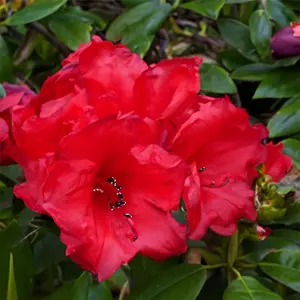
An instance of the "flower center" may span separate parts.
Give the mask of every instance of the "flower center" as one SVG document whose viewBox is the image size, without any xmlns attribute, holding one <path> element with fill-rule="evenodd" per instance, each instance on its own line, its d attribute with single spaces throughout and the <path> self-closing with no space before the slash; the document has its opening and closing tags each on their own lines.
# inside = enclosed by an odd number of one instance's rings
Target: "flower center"
<svg viewBox="0 0 300 300">
<path fill-rule="evenodd" d="M 101 184 L 97 183 L 93 190 L 94 193 L 100 193 L 105 197 L 107 197 L 108 204 L 111 211 L 114 211 L 123 207 L 128 203 L 124 200 L 124 195 L 122 191 L 122 185 L 120 185 L 115 177 L 109 177 L 109 178 L 104 181 L 104 184 L 102 180 L 101 179 Z M 133 220 L 132 215 L 127 212 L 123 213 L 124 218 L 125 217 L 128 224 L 130 228 L 132 233 L 131 237 L 133 241 L 137 240 L 138 236 L 137 232 L 135 228 Z"/>
</svg>

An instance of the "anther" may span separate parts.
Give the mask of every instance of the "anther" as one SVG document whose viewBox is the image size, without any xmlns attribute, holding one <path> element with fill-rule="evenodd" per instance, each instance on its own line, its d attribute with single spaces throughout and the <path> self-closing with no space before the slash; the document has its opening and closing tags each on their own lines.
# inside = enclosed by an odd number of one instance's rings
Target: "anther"
<svg viewBox="0 0 300 300">
<path fill-rule="evenodd" d="M 202 167 L 198 169 L 198 172 L 202 172 L 206 170 L 206 167 Z"/>
<path fill-rule="evenodd" d="M 132 216 L 132 215 L 128 213 L 124 213 L 124 215 L 126 218 L 130 218 L 131 220 Z"/>
</svg>

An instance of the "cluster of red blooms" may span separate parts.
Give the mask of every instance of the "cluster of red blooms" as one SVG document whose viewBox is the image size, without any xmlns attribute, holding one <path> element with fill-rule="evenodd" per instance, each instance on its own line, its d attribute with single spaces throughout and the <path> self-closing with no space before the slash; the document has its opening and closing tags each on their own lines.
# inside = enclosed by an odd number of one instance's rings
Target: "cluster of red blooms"
<svg viewBox="0 0 300 300">
<path fill-rule="evenodd" d="M 26 181 L 16 186 L 14 192 L 32 210 L 52 217 L 61 230 L 61 238 L 67 247 L 67 255 L 84 268 L 98 275 L 99 280 L 106 279 L 138 253 L 160 260 L 186 252 L 187 239 L 201 239 L 209 228 L 220 235 L 232 235 L 236 230 L 238 221 L 243 218 L 255 221 L 256 216 L 252 186 L 257 175 L 256 167 L 262 163 L 275 182 L 280 179 L 292 165 L 290 159 L 281 153 L 282 145 L 266 144 L 262 142 L 269 134 L 263 125 L 251 125 L 246 111 L 234 106 L 228 98 L 215 98 L 199 95 L 200 83 L 199 72 L 200 58 L 174 58 L 149 66 L 135 54 L 131 53 L 126 46 L 113 44 L 95 37 L 92 42 L 82 46 L 65 60 L 61 70 L 46 80 L 39 94 L 35 95 L 25 87 L 18 87 L 5 84 L 6 96 L 0 100 L 0 142 L 1 163 L 17 162 L 23 168 Z M 179 210 L 181 197 L 184 202 L 187 215 L 187 225 L 179 223 L 173 218 L 173 211 Z"/>
</svg>

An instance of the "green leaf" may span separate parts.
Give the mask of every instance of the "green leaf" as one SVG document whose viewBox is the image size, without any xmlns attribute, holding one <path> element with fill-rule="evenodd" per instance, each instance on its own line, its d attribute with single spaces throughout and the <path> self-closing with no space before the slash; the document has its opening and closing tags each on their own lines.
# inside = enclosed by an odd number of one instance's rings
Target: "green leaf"
<svg viewBox="0 0 300 300">
<path fill-rule="evenodd" d="M 296 167 L 296 168 L 300 169 L 300 141 L 299 141 L 295 139 L 287 139 L 283 141 L 284 147 L 284 148 L 283 152 L 291 157 L 293 162 Z"/>
<path fill-rule="evenodd" d="M 76 20 L 63 19 L 54 17 L 49 20 L 48 24 L 50 29 L 56 34 L 59 39 L 67 45 L 70 49 L 75 50 L 79 47 L 80 44 L 89 42 L 91 38 L 90 35 L 90 25 L 85 23 L 80 23 Z"/>
<path fill-rule="evenodd" d="M 289 249 L 291 250 L 279 250 L 276 252 L 272 253 L 265 257 L 264 261 L 260 265 L 261 269 L 269 276 L 285 285 L 298 292 L 300 292 L 300 249 L 293 249 L 295 250 Z"/>
<path fill-rule="evenodd" d="M 133 291 L 136 293 L 145 289 L 145 287 L 149 285 L 152 281 L 164 271 L 169 269 L 174 266 L 178 263 L 178 259 L 176 257 L 168 259 L 162 262 L 155 261 L 149 258 L 139 254 L 134 257 L 129 263 L 131 274 L 132 279 L 134 283 Z"/>
<path fill-rule="evenodd" d="M 227 5 L 228 4 L 232 4 L 243 3 L 251 2 L 254 0 L 226 0 Z"/>
<path fill-rule="evenodd" d="M 297 68 L 292 68 L 290 69 L 279 69 L 271 73 L 266 75 L 263 80 L 260 84 L 255 93 L 253 97 L 254 99 L 265 98 L 284 98 L 293 96 L 296 94 L 300 93 L 300 86 L 298 82 L 295 78 L 299 78 L 300 74 L 300 70 Z"/>
<path fill-rule="evenodd" d="M 300 223 L 300 203 L 298 202 L 296 202 L 292 207 L 287 210 L 287 212 L 283 218 L 279 220 L 277 220 L 277 223 L 288 225 L 297 224 L 295 223 Z"/>
<path fill-rule="evenodd" d="M 84 11 L 78 6 L 74 6 L 72 7 L 67 7 L 59 10 L 54 14 L 49 17 L 49 19 L 55 18 L 59 18 L 61 20 L 76 21 L 79 23 L 84 23 L 93 24 L 103 29 L 106 27 L 107 22 L 91 11 Z"/>
<path fill-rule="evenodd" d="M 201 87 L 202 91 L 225 94 L 223 93 L 233 94 L 237 92 L 236 86 L 230 77 L 227 71 L 226 71 L 222 68 L 214 64 L 203 63 L 200 68 L 200 72 L 201 76 L 200 75 L 201 83 Z"/>
<path fill-rule="evenodd" d="M 298 62 L 300 58 L 300 55 L 296 56 L 287 58 L 280 59 L 275 61 L 273 65 L 277 67 L 286 67 L 291 66 Z"/>
<path fill-rule="evenodd" d="M 208 0 L 210 1 L 204 0 L 195 0 L 179 5 L 182 7 L 193 11 L 199 14 L 216 20 L 218 18 L 219 14 L 220 11 L 225 3 L 225 0 Z"/>
<path fill-rule="evenodd" d="M 30 23 L 31 22 L 39 20 L 45 17 L 50 15 L 56 11 L 63 5 L 68 1 L 66 0 L 38 0 L 40 1 L 36 1 L 31 4 L 26 6 L 15 13 L 10 17 L 6 19 L 3 23 L 6 25 L 13 26 Z"/>
<path fill-rule="evenodd" d="M 113 297 L 109 287 L 107 283 L 105 282 L 101 282 L 101 283 L 90 285 L 89 290 L 88 296 L 88 300 L 113 300 Z"/>
<path fill-rule="evenodd" d="M 1 35 L 0 36 L 0 82 L 6 81 L 10 81 L 10 83 L 13 79 L 13 66 L 12 59 L 11 57 L 5 41 Z M 2 85 L 1 86 L 1 95 L 0 97 L 3 97 L 5 95 L 5 91 Z"/>
<path fill-rule="evenodd" d="M 6 97 L 6 92 L 2 84 L 0 84 L 0 98 L 4 97 L 5 95 Z"/>
<path fill-rule="evenodd" d="M 0 175 L 3 175 L 12 181 L 16 183 L 19 183 L 19 179 L 23 176 L 23 172 L 19 165 L 10 165 L 8 166 L 0 166 Z"/>
<path fill-rule="evenodd" d="M 235 49 L 231 48 L 221 52 L 219 55 L 219 56 L 224 67 L 230 71 L 234 70 L 250 63 L 250 61 L 248 60 L 243 56 Z"/>
<path fill-rule="evenodd" d="M 73 284 L 74 283 L 64 283 L 63 285 L 58 288 L 52 293 L 44 298 L 46 300 L 64 300 L 69 299 L 70 293 L 72 292 Z"/>
<path fill-rule="evenodd" d="M 139 5 L 125 12 L 115 19 L 107 30 L 106 35 L 107 39 L 114 41 L 121 39 L 121 42 L 125 44 L 134 52 L 143 57 L 149 49 L 153 40 L 155 33 L 168 16 L 172 8 L 170 4 L 166 3 L 162 3 L 159 1 L 154 1 L 152 2 L 147 2 Z"/>
<path fill-rule="evenodd" d="M 11 208 L 12 206 L 13 192 L 11 187 L 3 187 L 5 188 L 0 188 L 0 210 L 8 208 Z"/>
<path fill-rule="evenodd" d="M 35 269 L 37 274 L 43 272 L 48 268 L 60 262 L 65 259 L 65 247 L 60 240 L 58 236 L 50 232 L 46 232 L 44 236 L 40 240 L 34 244 L 34 257 Z"/>
<path fill-rule="evenodd" d="M 250 31 L 248 27 L 244 24 L 236 20 L 232 19 L 227 19 L 223 18 L 218 20 L 217 23 L 218 28 L 223 39 L 230 45 L 235 48 L 245 57 L 250 60 L 255 62 L 259 60 L 256 50 L 251 40 Z"/>
<path fill-rule="evenodd" d="M 91 274 L 90 274 L 87 272 L 83 272 L 81 276 L 75 282 L 71 292 L 72 297 L 70 298 L 73 300 L 87 300 L 89 295 L 89 286 L 92 282 Z"/>
<path fill-rule="evenodd" d="M 266 58 L 270 56 L 271 55 L 270 42 L 272 34 L 272 26 L 264 10 L 258 10 L 254 12 L 253 12 L 250 18 L 249 23 L 249 27 L 250 31 L 251 39 L 256 48 L 258 52 L 262 58 Z"/>
<path fill-rule="evenodd" d="M 268 128 L 270 133 L 270 137 L 273 138 L 283 136 L 291 135 L 300 131 L 300 94 L 299 94 L 292 98 L 290 104 L 283 107 L 272 117 L 268 124 Z"/>
<path fill-rule="evenodd" d="M 300 248 L 300 232 L 295 230 L 287 229 L 276 229 L 271 231 L 273 236 L 278 236 L 283 238 L 299 246 Z M 300 223 L 300 218 L 299 221 Z"/>
<path fill-rule="evenodd" d="M 33 266 L 32 255 L 29 243 L 24 237 L 22 233 L 21 229 L 19 225 L 16 221 L 12 221 L 5 230 L 0 230 L 0 266 L 1 264 L 0 273 L 0 299 L 6 299 L 6 295 L 7 289 L 1 287 L 6 287 L 8 286 L 10 270 L 10 260 L 11 254 L 13 258 L 13 262 L 14 278 L 16 285 L 16 291 L 18 296 L 18 300 L 32 300 L 32 294 Z"/>
<path fill-rule="evenodd" d="M 14 268 L 13 255 L 14 254 L 10 253 L 9 264 L 9 273 L 8 282 L 7 295 L 6 300 L 18 300 L 17 289 L 16 283 L 15 281 Z"/>
<path fill-rule="evenodd" d="M 159 276 L 145 289 L 138 294 L 133 294 L 128 297 L 129 300 L 154 300 L 177 299 L 194 300 L 200 292 L 203 286 L 206 279 L 206 274 L 205 269 L 200 265 L 182 264 L 175 267 L 164 272 Z"/>
<path fill-rule="evenodd" d="M 238 280 L 234 280 L 231 284 L 226 290 L 223 296 L 223 300 L 242 300 L 240 299 L 247 300 L 282 300 L 282 298 L 277 294 L 266 288 L 255 279 L 247 276 L 244 276 Z"/>
<path fill-rule="evenodd" d="M 296 17 L 292 10 L 288 7 L 280 0 L 273 0 L 271 1 L 266 1 L 266 11 L 269 16 L 281 27 L 288 26 L 290 22 L 295 20 L 297 18 Z"/>
<path fill-rule="evenodd" d="M 284 238 L 284 237 L 275 236 L 271 235 L 266 239 L 262 241 L 250 242 L 252 243 L 245 244 L 245 248 L 249 252 L 245 258 L 245 262 L 246 261 L 250 263 L 256 263 L 264 259 L 265 256 L 274 251 L 278 249 L 299 249 L 299 247 L 294 243 L 289 240 Z"/>
<path fill-rule="evenodd" d="M 154 0 L 121 0 L 121 2 L 124 6 L 129 7 L 137 6 L 137 5 L 147 2 L 151 2 Z"/>
<path fill-rule="evenodd" d="M 231 75 L 232 78 L 237 80 L 252 81 L 259 81 L 263 80 L 266 75 L 267 74 L 271 71 L 275 69 L 275 66 L 267 64 L 261 63 L 253 63 L 255 64 L 250 64 L 243 66 L 242 66 L 234 71 Z"/>
</svg>

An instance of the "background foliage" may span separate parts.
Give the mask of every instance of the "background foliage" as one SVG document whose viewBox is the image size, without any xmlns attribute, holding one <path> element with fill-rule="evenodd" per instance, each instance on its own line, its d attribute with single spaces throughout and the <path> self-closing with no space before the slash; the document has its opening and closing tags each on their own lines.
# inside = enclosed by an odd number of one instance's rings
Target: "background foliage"
<svg viewBox="0 0 300 300">
<path fill-rule="evenodd" d="M 300 178 L 297 170 L 300 166 L 300 56 L 274 60 L 270 48 L 270 37 L 279 29 L 298 19 L 300 14 L 300 1 L 284 0 L 195 0 L 191 1 L 135 0 L 109 0 L 77 1 L 57 0 L 5 1 L 0 2 L 0 82 L 26 83 L 32 89 L 38 92 L 44 80 L 59 69 L 62 60 L 82 43 L 88 42 L 93 34 L 112 41 L 127 44 L 130 49 L 143 57 L 149 63 L 154 63 L 168 57 L 200 55 L 205 59 L 201 69 L 201 89 L 204 94 L 213 95 L 229 94 L 235 105 L 246 108 L 251 115 L 253 122 L 262 122 L 268 125 L 270 137 L 276 141 L 284 140 L 285 152 L 292 157 L 295 167 L 283 183 L 300 187 Z M 0 167 L 0 299 L 7 300 L 43 299 L 48 300 L 72 299 L 81 300 L 90 299 L 109 300 L 114 299 L 147 300 L 181 299 L 185 300 L 202 299 L 227 300 L 244 299 L 259 300 L 300 299 L 300 203 L 296 201 L 284 216 L 272 221 L 265 221 L 261 224 L 272 228 L 272 234 L 265 240 L 243 239 L 243 231 L 229 238 L 218 237 L 212 233 L 208 233 L 204 240 L 190 243 L 190 248 L 185 256 L 158 263 L 141 256 L 137 257 L 108 280 L 98 284 L 91 275 L 81 270 L 64 255 L 65 247 L 59 240 L 57 228 L 50 218 L 36 214 L 24 207 L 23 203 L 12 196 L 12 187 L 23 179 L 18 166 Z M 0 85 L 0 94 L 4 92 Z"/>
</svg>

